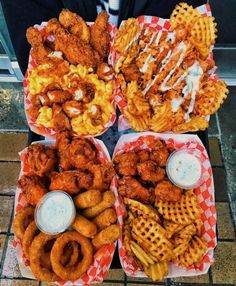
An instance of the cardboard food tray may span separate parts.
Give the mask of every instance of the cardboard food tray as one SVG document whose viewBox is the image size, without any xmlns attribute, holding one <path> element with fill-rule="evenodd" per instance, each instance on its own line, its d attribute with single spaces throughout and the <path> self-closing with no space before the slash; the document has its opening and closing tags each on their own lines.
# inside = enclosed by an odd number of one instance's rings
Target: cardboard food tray
<svg viewBox="0 0 236 286">
<path fill-rule="evenodd" d="M 107 275 L 112 261 L 116 246 L 116 242 L 104 246 L 95 253 L 94 257 L 94 261 L 86 273 L 79 279 L 75 281 L 62 281 L 54 282 L 60 285 L 68 286 L 75 285 L 87 285 L 93 283 L 101 283 Z M 23 277 L 35 279 L 31 271 L 30 266 L 28 262 L 25 258 L 22 252 L 22 247 L 21 243 L 19 239 L 15 237 L 13 243 L 13 245 L 16 250 L 16 254 L 19 265 L 20 271 Z M 101 162 L 107 162 L 111 161 L 111 159 L 107 149 L 103 142 L 101 140 L 90 138 L 91 142 L 96 146 Z M 15 213 L 27 205 L 27 203 L 20 188 L 16 188 L 15 203 L 14 213 Z M 27 151 L 27 147 L 19 153 L 21 162 L 21 169 L 20 173 L 19 178 L 24 174 L 26 174 L 30 171 L 29 167 L 25 162 L 25 156 Z M 116 199 L 114 207 L 117 213 L 120 206 L 120 202 L 115 184 L 115 177 L 111 184 L 110 189 L 114 192 Z M 52 140 L 46 141 L 43 140 L 32 143 L 34 144 L 39 143 L 48 146 L 52 145 L 56 142 Z"/>
<path fill-rule="evenodd" d="M 202 233 L 208 245 L 208 249 L 201 262 L 196 267 L 186 268 L 177 265 L 173 263 L 169 263 L 168 267 L 169 269 L 169 273 L 168 277 L 195 276 L 207 273 L 209 268 L 214 261 L 213 257 L 214 249 L 217 243 L 216 228 L 216 213 L 214 193 L 214 186 L 211 165 L 206 150 L 200 139 L 195 135 L 160 134 L 152 132 L 141 132 L 143 133 L 129 134 L 121 136 L 115 147 L 113 158 L 118 154 L 134 150 L 139 150 L 152 147 L 153 141 L 156 138 L 164 140 L 168 147 L 178 150 L 183 149 L 188 149 L 201 160 L 203 169 L 203 182 L 199 188 L 195 189 L 195 191 L 201 210 L 201 217 L 203 224 Z M 136 277 L 147 277 L 137 266 L 133 258 L 127 256 L 121 237 L 118 241 L 119 254 L 121 265 L 127 276 Z M 118 197 L 121 204 L 117 210 L 118 216 L 118 222 L 122 228 L 123 225 L 123 217 L 125 213 L 125 207 L 120 196 Z"/>
<path fill-rule="evenodd" d="M 25 74 L 23 82 L 24 94 L 24 108 L 27 121 L 28 124 L 31 130 L 36 133 L 42 136 L 44 136 L 48 138 L 53 139 L 55 138 L 57 132 L 52 128 L 48 128 L 36 123 L 34 119 L 33 119 L 27 111 L 31 106 L 32 108 L 32 102 L 31 102 L 29 89 L 28 82 L 28 78 L 31 72 L 37 65 L 35 61 L 33 59 L 31 55 L 31 51 L 30 50 L 29 59 L 27 70 Z M 85 137 L 95 137 L 101 135 L 105 132 L 107 131 L 107 129 L 113 125 L 116 119 L 116 106 L 115 95 L 119 93 L 119 89 L 117 85 L 117 81 L 113 78 L 113 93 L 114 97 L 111 103 L 113 105 L 114 109 L 110 116 L 110 117 L 109 121 L 105 124 L 104 129 L 100 132 L 94 135 L 86 134 Z M 117 29 L 115 25 L 109 24 L 109 29 L 110 37 L 113 42 L 114 34 Z M 38 30 L 43 31 L 45 26 L 47 25 L 47 22 L 43 22 L 39 25 L 34 25 Z M 109 52 L 108 59 L 108 63 L 112 66 L 115 64 L 112 62 L 113 58 Z M 89 22 L 86 24 L 91 25 L 92 23 L 93 22 Z"/>
</svg>

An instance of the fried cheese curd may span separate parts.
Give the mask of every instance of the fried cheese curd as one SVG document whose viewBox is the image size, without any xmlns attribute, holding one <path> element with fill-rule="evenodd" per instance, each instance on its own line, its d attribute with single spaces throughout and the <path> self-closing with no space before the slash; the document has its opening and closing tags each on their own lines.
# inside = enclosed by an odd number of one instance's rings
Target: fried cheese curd
<svg viewBox="0 0 236 286">
<path fill-rule="evenodd" d="M 202 228 L 201 209 L 196 195 L 194 189 L 184 190 L 172 184 L 166 175 L 166 162 L 174 149 L 168 147 L 164 141 L 156 138 L 149 142 L 146 146 L 142 145 L 142 149 L 129 151 L 116 155 L 113 161 L 119 177 L 118 182 L 118 193 L 122 197 L 125 209 L 122 233 L 122 242 L 126 256 L 130 259 L 132 257 L 137 265 L 135 269 L 143 271 L 146 275 L 154 281 L 159 281 L 168 275 L 170 262 L 176 264 L 175 268 L 179 266 L 186 267 L 198 267 L 202 260 L 208 248 L 207 243 L 203 237 Z"/>
<path fill-rule="evenodd" d="M 35 51 L 32 57 L 38 65 L 29 71 L 28 80 L 29 93 L 28 97 L 30 104 L 27 110 L 27 114 L 30 120 L 36 124 L 51 129 L 56 132 L 68 130 L 75 135 L 94 135 L 99 133 L 109 126 L 111 117 L 115 110 L 113 103 L 113 68 L 107 64 L 107 57 L 110 49 L 109 38 L 108 16 L 105 12 L 101 12 L 90 29 L 81 17 L 67 9 L 63 9 L 59 16 L 59 21 L 56 18 L 49 20 L 42 32 L 31 26 L 27 31 L 27 38 L 32 47 L 32 53 L 35 49 L 35 46 L 46 46 L 46 41 L 52 41 L 53 49 L 45 55 L 45 53 L 38 59 Z"/>
<path fill-rule="evenodd" d="M 217 30 L 214 17 L 200 15 L 197 10 L 185 3 L 180 3 L 170 16 L 171 31 L 158 30 L 148 25 L 144 25 L 137 19 L 131 18 L 122 22 L 114 40 L 114 47 L 119 56 L 114 69 L 118 77 L 125 103 L 122 107 L 122 111 L 132 128 L 137 131 L 151 130 L 157 132 L 163 132 L 172 131 L 178 133 L 190 131 L 205 130 L 208 126 L 208 116 L 216 112 L 227 97 L 228 89 L 223 80 L 215 79 L 214 68 L 215 64 L 211 56 L 212 46 L 215 42 Z"/>
</svg>

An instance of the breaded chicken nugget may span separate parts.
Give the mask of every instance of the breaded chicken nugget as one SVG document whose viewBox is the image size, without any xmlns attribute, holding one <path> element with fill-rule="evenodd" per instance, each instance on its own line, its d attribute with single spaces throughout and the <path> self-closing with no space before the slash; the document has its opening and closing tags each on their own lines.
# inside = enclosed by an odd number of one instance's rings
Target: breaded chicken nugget
<svg viewBox="0 0 236 286">
<path fill-rule="evenodd" d="M 74 199 L 75 206 L 82 209 L 92 207 L 96 205 L 101 202 L 102 198 L 102 195 L 100 191 L 95 189 L 91 189 L 91 190 L 86 191 L 76 196 Z"/>
<path fill-rule="evenodd" d="M 75 219 L 72 225 L 72 229 L 73 228 L 78 232 L 86 237 L 91 238 L 93 238 L 97 232 L 97 228 L 96 224 L 90 221 L 84 217 L 78 214 L 77 214 Z"/>
<path fill-rule="evenodd" d="M 97 226 L 99 229 L 100 230 L 101 230 L 107 227 L 116 222 L 117 218 L 115 210 L 113 208 L 110 208 L 106 209 L 92 220 Z"/>
<path fill-rule="evenodd" d="M 106 228 L 101 231 L 93 238 L 92 243 L 94 246 L 96 250 L 102 247 L 103 245 L 108 244 L 109 244 L 115 241 L 119 238 L 120 234 L 120 229 L 118 225 L 117 224 L 113 224 Z"/>
</svg>

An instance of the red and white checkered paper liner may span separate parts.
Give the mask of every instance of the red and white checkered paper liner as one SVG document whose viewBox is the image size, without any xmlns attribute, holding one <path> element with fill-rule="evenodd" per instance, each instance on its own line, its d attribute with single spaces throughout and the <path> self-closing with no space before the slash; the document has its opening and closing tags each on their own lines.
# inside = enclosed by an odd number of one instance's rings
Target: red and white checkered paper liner
<svg viewBox="0 0 236 286">
<path fill-rule="evenodd" d="M 29 126 L 32 131 L 42 136 L 44 136 L 51 139 L 54 139 L 56 134 L 55 130 L 52 128 L 48 128 L 36 123 L 34 118 L 33 119 L 27 111 L 31 106 L 32 108 L 32 102 L 31 102 L 29 89 L 28 82 L 28 78 L 31 72 L 37 65 L 35 61 L 33 59 L 31 55 L 31 51 L 30 50 L 29 58 L 28 67 L 24 77 L 23 83 L 24 93 L 24 107 L 27 121 Z M 116 102 L 115 97 L 117 96 L 115 95 L 119 93 L 119 85 L 118 87 L 117 82 L 114 78 L 113 83 L 113 91 L 112 91 L 114 98 L 111 102 L 114 108 L 113 112 L 111 113 L 109 121 L 105 124 L 104 129 L 100 132 L 94 135 L 84 134 L 86 138 L 87 137 L 95 137 L 100 135 L 107 131 L 107 129 L 113 125 L 116 119 Z M 115 32 L 116 32 L 117 28 L 117 27 L 111 24 L 109 24 L 109 31 L 111 40 L 113 41 Z M 35 25 L 36 28 L 41 31 L 41 32 L 44 36 L 45 31 L 44 29 L 47 24 L 47 22 L 43 22 L 39 25 Z M 112 66 L 114 66 L 113 58 L 110 54 L 112 52 L 110 52 L 108 58 L 108 63 Z M 89 22 L 88 25 L 92 25 L 92 22 Z M 79 135 L 73 134 L 77 137 Z"/>
<path fill-rule="evenodd" d="M 86 273 L 79 279 L 75 281 L 61 281 L 55 282 L 59 285 L 67 286 L 78 285 L 89 285 L 92 283 L 101 283 L 107 275 L 112 261 L 116 246 L 116 242 L 104 246 L 95 253 L 94 257 L 94 261 Z M 28 278 L 35 279 L 31 271 L 29 263 L 25 258 L 22 252 L 22 247 L 21 243 L 19 239 L 15 237 L 13 243 L 14 248 L 15 246 L 17 258 L 22 276 Z M 110 156 L 106 147 L 102 141 L 94 138 L 88 138 L 96 147 L 98 151 L 99 158 L 102 163 L 111 161 Z M 21 190 L 22 189 L 17 188 L 15 198 L 15 207 L 14 212 L 17 213 L 21 208 L 26 206 L 27 202 Z M 21 169 L 19 177 L 23 175 L 31 172 L 30 167 L 26 164 L 25 159 L 27 148 L 26 148 L 19 153 L 21 162 Z M 118 195 L 116 187 L 116 179 L 114 178 L 111 184 L 110 189 L 115 193 L 116 201 L 114 207 L 116 211 L 120 208 L 120 202 L 118 199 Z M 51 140 L 47 141 L 37 141 L 32 144 L 39 143 L 48 146 L 53 145 L 56 141 Z"/>
<path fill-rule="evenodd" d="M 214 187 L 212 171 L 208 156 L 206 150 L 198 136 L 194 135 L 189 135 L 165 134 L 150 132 L 141 132 L 141 133 L 122 135 L 118 141 L 113 154 L 113 158 L 118 154 L 125 152 L 141 150 L 147 148 L 151 149 L 155 138 L 159 138 L 165 141 L 168 147 L 176 149 L 176 150 L 187 149 L 201 160 L 203 171 L 203 181 L 200 187 L 195 190 L 201 210 L 201 216 L 203 224 L 202 231 L 203 236 L 207 242 L 208 246 L 208 250 L 204 256 L 202 262 L 195 267 L 189 268 L 188 269 L 177 265 L 173 263 L 169 263 L 169 272 L 168 277 L 194 276 L 206 273 L 211 265 L 214 261 L 213 256 L 214 249 L 217 243 L 216 236 L 216 214 L 214 194 Z M 138 277 L 147 277 L 138 267 L 133 258 L 127 256 L 122 240 L 122 236 L 118 241 L 119 255 L 121 264 L 127 276 Z M 126 212 L 125 207 L 120 196 L 119 197 L 119 205 L 117 208 L 118 222 L 122 228 L 123 225 L 123 217 Z"/>
<path fill-rule="evenodd" d="M 149 28 L 159 30 L 171 32 L 171 27 L 169 19 L 166 19 L 154 16 L 146 16 L 144 15 L 137 18 L 139 22 L 141 28 L 146 27 L 144 28 Z M 126 129 L 132 128 L 127 120 L 123 114 L 124 108 L 128 107 L 126 102 L 125 102 L 123 93 L 122 92 L 120 88 L 118 93 L 116 93 L 115 99 L 120 110 L 122 114 L 120 116 L 118 120 L 118 130 L 121 131 L 128 130 Z M 210 6 L 209 4 L 205 4 L 196 8 L 201 15 L 206 16 L 204 15 L 210 16 L 212 15 Z M 113 46 L 111 48 L 111 55 L 112 61 L 115 65 L 118 60 L 120 56 L 118 52 L 116 51 L 115 50 Z M 216 71 L 217 67 L 216 66 L 210 70 L 209 73 L 209 77 L 213 80 L 217 80 L 218 76 L 213 73 Z M 211 52 L 209 56 L 211 58 L 213 58 L 213 53 Z M 117 84 L 119 87 L 119 82 L 117 78 L 116 77 Z M 210 116 L 205 119 L 209 120 Z M 214 49 L 212 45 L 211 50 Z"/>
</svg>

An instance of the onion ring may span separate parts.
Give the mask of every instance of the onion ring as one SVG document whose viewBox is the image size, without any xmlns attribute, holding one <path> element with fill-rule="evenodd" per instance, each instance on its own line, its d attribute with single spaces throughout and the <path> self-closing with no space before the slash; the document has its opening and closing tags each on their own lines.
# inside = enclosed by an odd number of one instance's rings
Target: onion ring
<svg viewBox="0 0 236 286">
<path fill-rule="evenodd" d="M 38 229 L 36 224 L 35 221 L 32 221 L 28 226 L 24 234 L 22 241 L 22 249 L 25 256 L 29 261 L 29 250 L 30 246 L 32 243 L 35 237 L 36 236 L 40 233 L 39 229 Z"/>
<path fill-rule="evenodd" d="M 74 241 L 72 241 L 68 243 L 66 247 L 65 245 L 63 256 L 62 254 L 61 259 L 60 261 L 63 266 L 67 267 L 71 267 L 75 265 L 79 259 L 79 248 L 76 242 Z"/>
<path fill-rule="evenodd" d="M 50 282 L 54 281 L 59 280 L 59 277 L 51 270 L 45 267 L 41 264 L 41 257 L 44 253 L 44 246 L 50 241 L 58 238 L 61 235 L 49 235 L 42 233 L 41 233 L 37 236 L 36 236 L 31 245 L 29 255 L 30 253 L 30 266 L 33 273 L 36 279 L 41 280 L 46 282 Z"/>
<path fill-rule="evenodd" d="M 68 231 L 60 236 L 56 241 L 53 246 L 51 253 L 51 261 L 54 272 L 63 280 L 75 280 L 81 277 L 88 269 L 91 265 L 93 260 L 93 248 L 91 242 L 85 237 L 81 235 L 75 231 Z M 61 264 L 60 259 L 62 255 L 64 246 L 71 241 L 75 241 L 81 245 L 81 252 L 83 257 L 81 261 L 74 266 L 70 267 L 66 267 Z"/>
<path fill-rule="evenodd" d="M 13 229 L 16 236 L 18 238 L 21 240 L 22 240 L 26 229 L 30 223 L 31 222 L 33 221 L 34 217 L 34 209 L 32 206 L 28 206 L 24 208 L 23 208 L 18 212 L 16 214 L 13 224 Z"/>
</svg>

